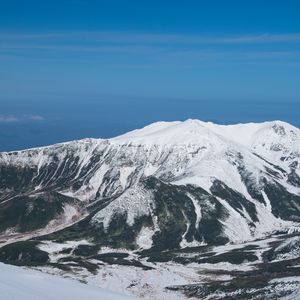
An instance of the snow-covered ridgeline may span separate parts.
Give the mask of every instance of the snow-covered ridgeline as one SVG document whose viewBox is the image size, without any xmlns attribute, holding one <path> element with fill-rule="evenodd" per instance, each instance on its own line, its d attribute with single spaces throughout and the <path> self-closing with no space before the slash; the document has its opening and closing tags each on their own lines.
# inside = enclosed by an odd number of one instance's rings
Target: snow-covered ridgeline
<svg viewBox="0 0 300 300">
<path fill-rule="evenodd" d="M 198 120 L 189 120 L 182 122 L 158 122 L 115 138 L 107 140 L 88 139 L 28 150 L 0 154 L 0 164 L 23 166 L 37 169 L 34 178 L 38 184 L 37 189 L 45 185 L 51 185 L 58 178 L 67 175 L 72 183 L 79 179 L 82 185 L 78 188 L 68 188 L 63 192 L 70 196 L 74 196 L 82 200 L 90 200 L 100 195 L 105 196 L 119 193 L 123 191 L 142 177 L 153 175 L 165 181 L 183 184 L 195 184 L 207 190 L 211 184 L 211 179 L 216 178 L 224 182 L 230 187 L 244 194 L 247 192 L 236 169 L 237 157 L 241 156 L 246 166 L 250 170 L 254 177 L 258 178 L 261 172 L 265 172 L 265 166 L 276 171 L 271 164 L 278 166 L 290 173 L 290 163 L 293 162 L 295 173 L 299 175 L 300 161 L 300 130 L 286 123 L 278 121 L 255 124 L 220 125 L 202 122 Z M 44 168 L 50 166 L 56 169 L 50 174 L 44 173 Z M 254 153 L 268 160 L 270 164 L 253 154 Z"/>
</svg>

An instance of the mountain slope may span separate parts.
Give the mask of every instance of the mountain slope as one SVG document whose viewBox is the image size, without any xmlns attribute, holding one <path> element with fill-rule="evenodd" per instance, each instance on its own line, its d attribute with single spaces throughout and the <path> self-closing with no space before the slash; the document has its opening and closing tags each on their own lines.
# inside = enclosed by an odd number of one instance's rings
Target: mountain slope
<svg viewBox="0 0 300 300">
<path fill-rule="evenodd" d="M 18 299 L 29 300 L 46 300 L 67 299 L 80 300 L 86 297 L 89 299 L 126 300 L 135 299 L 135 298 L 115 293 L 91 286 L 84 285 L 73 280 L 59 278 L 39 272 L 7 265 L 0 263 L 0 278 L 1 298 L 8 300 Z"/>
<path fill-rule="evenodd" d="M 46 234 L 42 229 L 50 225 L 52 232 L 68 226 L 88 216 L 82 223 L 89 228 L 103 245 L 117 247 L 121 245 L 132 248 L 155 248 L 165 249 L 195 245 L 241 242 L 261 237 L 276 231 L 285 231 L 298 227 L 300 219 L 300 130 L 286 123 L 278 121 L 256 124 L 218 125 L 197 120 L 189 120 L 182 122 L 158 122 L 115 138 L 106 140 L 88 139 L 28 150 L 0 154 L 0 207 L 1 239 L 7 241 L 21 233 Z M 47 202 L 52 201 L 57 208 L 53 213 L 47 207 Z M 34 211 L 44 212 L 43 222 L 38 221 L 39 214 Z M 9 222 L 4 220 L 11 215 Z M 28 222 L 35 224 L 28 227 Z M 22 220 L 26 220 L 26 226 Z"/>
</svg>

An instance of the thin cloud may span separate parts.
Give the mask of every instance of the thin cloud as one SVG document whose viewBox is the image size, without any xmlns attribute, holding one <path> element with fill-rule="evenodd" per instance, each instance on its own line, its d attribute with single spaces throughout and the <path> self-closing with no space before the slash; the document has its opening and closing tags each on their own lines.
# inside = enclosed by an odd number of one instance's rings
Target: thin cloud
<svg viewBox="0 0 300 300">
<path fill-rule="evenodd" d="M 265 58 L 276 59 L 274 58 L 300 57 L 300 52 L 297 50 L 272 50 L 274 51 L 267 50 L 263 51 L 251 50 L 247 48 L 242 49 L 240 48 L 234 48 L 226 51 L 213 47 L 175 47 L 160 45 L 98 45 L 40 45 L 25 45 L 19 44 L 17 45 L 0 45 L 0 51 L 16 51 L 13 55 L 9 56 L 0 54 L 0 59 L 12 59 L 17 57 L 19 51 L 23 51 L 22 54 L 27 50 L 49 51 L 59 53 L 59 52 L 101 54 L 129 54 L 133 55 L 138 54 L 149 55 L 153 55 L 157 54 L 163 57 L 176 56 L 186 56 L 206 59 L 220 57 L 224 57 L 224 58 L 233 56 L 240 57 Z"/>
<path fill-rule="evenodd" d="M 137 33 L 115 32 L 67 32 L 57 33 L 53 33 L 0 33 L 0 38 L 2 41 L 40 41 L 42 42 L 54 40 L 86 42 L 87 43 L 91 42 L 114 43 L 122 44 L 125 43 L 132 44 L 130 43 L 171 44 L 251 44 L 276 43 L 300 43 L 300 33 L 292 33 L 274 34 L 268 33 L 237 35 L 206 35 L 208 34 L 196 35 L 170 34 Z"/>
<path fill-rule="evenodd" d="M 43 60 L 48 59 L 65 59 L 67 53 L 71 59 L 77 56 L 84 59 L 89 59 L 94 56 L 113 66 L 115 63 L 111 60 L 104 60 L 107 54 L 118 58 L 117 64 L 124 63 L 133 55 L 136 59 L 130 64 L 134 67 L 144 62 L 146 57 L 148 63 L 152 64 L 157 62 L 162 64 L 166 61 L 179 58 L 184 60 L 179 64 L 183 64 L 189 61 L 216 61 L 220 60 L 227 61 L 267 61 L 271 60 L 278 61 L 284 60 L 289 61 L 299 59 L 300 55 L 300 33 L 270 34 L 271 33 L 240 35 L 209 35 L 205 34 L 199 35 L 167 34 L 107 32 L 80 32 L 16 33 L 0 33 L 0 60 L 27 59 Z"/>
<path fill-rule="evenodd" d="M 24 117 L 28 120 L 35 121 L 44 121 L 45 119 L 43 116 L 39 115 L 28 115 Z"/>
<path fill-rule="evenodd" d="M 0 122 L 5 123 L 17 122 L 20 120 L 14 115 L 0 115 Z"/>
<path fill-rule="evenodd" d="M 3 115 L 2 113 L 0 116 L 0 122 L 3 123 L 12 123 L 26 121 L 44 121 L 45 119 L 43 116 L 39 115 L 23 115 L 19 116 L 11 114 Z"/>
<path fill-rule="evenodd" d="M 90 45 L 51 45 L 53 44 L 47 45 L 27 45 L 17 44 L 19 45 L 13 44 L 15 45 L 0 45 L 0 49 L 8 51 L 9 50 L 30 50 L 35 49 L 33 50 L 56 51 L 77 52 L 100 53 L 133 53 L 131 54 L 140 53 L 149 54 L 154 53 L 159 51 L 163 51 L 163 48 L 158 47 L 154 47 L 134 45 L 114 45 L 110 46 L 102 45 L 104 46 Z"/>
</svg>

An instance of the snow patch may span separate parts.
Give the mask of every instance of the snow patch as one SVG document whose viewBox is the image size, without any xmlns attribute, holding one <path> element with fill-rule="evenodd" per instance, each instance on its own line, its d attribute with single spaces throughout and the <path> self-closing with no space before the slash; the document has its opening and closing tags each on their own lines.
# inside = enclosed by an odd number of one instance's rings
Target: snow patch
<svg viewBox="0 0 300 300">
<path fill-rule="evenodd" d="M 103 209 L 96 214 L 91 220 L 92 224 L 98 224 L 103 223 L 104 229 L 107 230 L 112 219 L 116 215 L 121 215 L 126 214 L 126 221 L 129 226 L 133 226 L 135 219 L 139 217 L 151 215 L 153 206 L 154 204 L 152 200 L 152 194 L 144 189 L 140 187 L 135 187 L 126 190 L 123 194 L 108 205 Z"/>
<path fill-rule="evenodd" d="M 142 228 L 138 235 L 136 239 L 136 242 L 139 247 L 143 249 L 148 249 L 152 247 L 152 238 L 155 233 L 155 230 L 149 227 L 142 227 Z"/>
</svg>

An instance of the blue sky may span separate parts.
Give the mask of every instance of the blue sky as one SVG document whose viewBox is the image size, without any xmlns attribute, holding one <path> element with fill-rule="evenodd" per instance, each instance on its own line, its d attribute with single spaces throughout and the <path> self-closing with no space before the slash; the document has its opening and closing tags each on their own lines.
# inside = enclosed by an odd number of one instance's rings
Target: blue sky
<svg viewBox="0 0 300 300">
<path fill-rule="evenodd" d="M 281 119 L 299 126 L 300 94 L 300 1 L 229 1 L 169 1 L 115 1 L 67 0 L 21 1 L 0 1 L 0 150 L 18 149 L 85 137 L 109 137 L 154 121 L 193 118 L 225 123 Z"/>
</svg>

